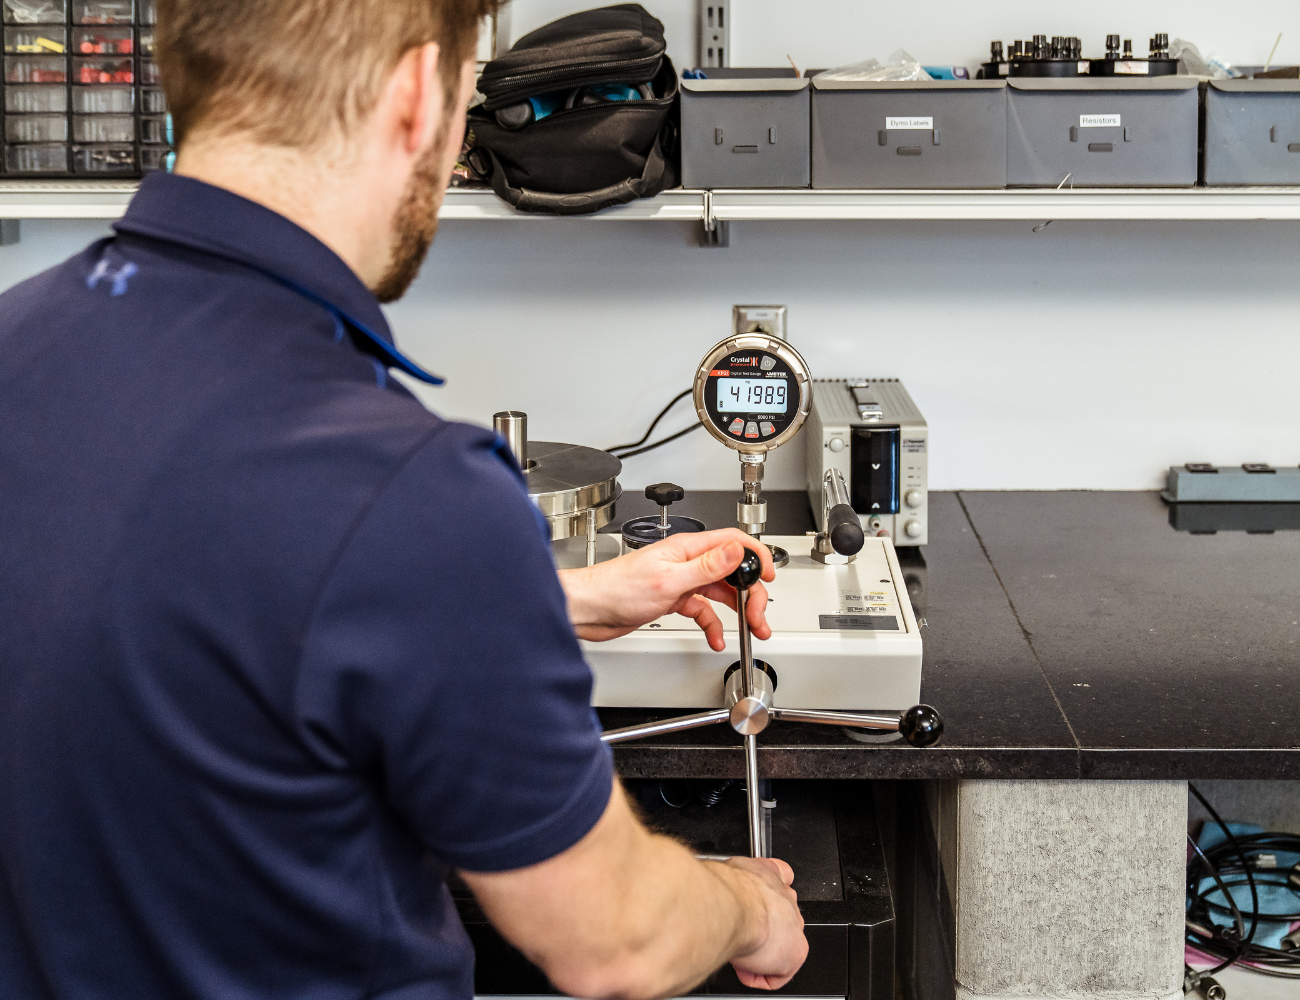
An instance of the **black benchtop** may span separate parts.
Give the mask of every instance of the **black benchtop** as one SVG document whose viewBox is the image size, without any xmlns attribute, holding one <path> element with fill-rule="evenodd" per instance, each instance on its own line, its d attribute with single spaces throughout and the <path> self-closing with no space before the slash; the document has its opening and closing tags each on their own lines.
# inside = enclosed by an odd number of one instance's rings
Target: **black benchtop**
<svg viewBox="0 0 1300 1000">
<path fill-rule="evenodd" d="M 927 750 L 856 743 L 837 728 L 775 723 L 759 737 L 761 773 L 777 778 L 1101 778 L 1105 779 L 1300 778 L 1300 532 L 1194 534 L 1171 527 L 1168 509 L 1155 492 L 1077 492 L 930 492 L 930 535 L 924 554 L 922 699 L 940 709 L 947 727 L 942 746 Z M 616 746 L 617 769 L 627 777 L 743 776 L 740 738 L 726 727 L 718 726 Z M 799 535 L 811 527 L 805 493 L 769 492 L 769 533 Z M 734 493 L 696 492 L 672 509 L 723 527 L 734 518 Z M 601 710 L 606 726 L 624 725 L 650 717 L 644 710 Z M 619 520 L 655 510 L 648 500 L 631 496 L 619 502 Z"/>
</svg>

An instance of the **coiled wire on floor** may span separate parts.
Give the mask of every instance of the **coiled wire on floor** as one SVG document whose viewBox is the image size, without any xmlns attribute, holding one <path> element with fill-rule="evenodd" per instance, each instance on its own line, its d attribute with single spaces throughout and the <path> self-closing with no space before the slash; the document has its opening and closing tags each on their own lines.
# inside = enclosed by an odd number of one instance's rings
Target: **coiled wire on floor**
<svg viewBox="0 0 1300 1000">
<path fill-rule="evenodd" d="M 1201 792 L 1189 781 L 1189 789 L 1209 814 L 1212 822 L 1223 835 L 1222 841 L 1203 848 L 1188 835 L 1192 851 L 1187 870 L 1186 943 L 1220 964 L 1196 974 L 1188 967 L 1189 978 L 1206 979 L 1232 965 L 1277 978 L 1300 979 L 1300 930 L 1285 929 L 1279 947 L 1263 944 L 1258 939 L 1277 935 L 1277 925 L 1300 923 L 1300 835 L 1285 833 L 1233 833 Z M 1249 888 L 1250 906 L 1247 910 L 1234 896 L 1233 889 Z M 1263 936 L 1260 928 L 1268 926 L 1270 933 Z"/>
</svg>

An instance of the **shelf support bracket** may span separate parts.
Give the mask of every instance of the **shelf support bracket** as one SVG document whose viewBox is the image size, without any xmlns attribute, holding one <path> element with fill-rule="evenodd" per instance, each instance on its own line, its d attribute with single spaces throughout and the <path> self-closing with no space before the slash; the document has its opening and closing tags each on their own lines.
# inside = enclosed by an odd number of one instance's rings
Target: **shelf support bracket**
<svg viewBox="0 0 1300 1000">
<path fill-rule="evenodd" d="M 729 222 L 716 219 L 713 210 L 713 191 L 704 191 L 703 196 L 703 208 L 702 227 L 699 238 L 699 246 L 704 247 L 729 247 L 730 239 Z"/>
</svg>

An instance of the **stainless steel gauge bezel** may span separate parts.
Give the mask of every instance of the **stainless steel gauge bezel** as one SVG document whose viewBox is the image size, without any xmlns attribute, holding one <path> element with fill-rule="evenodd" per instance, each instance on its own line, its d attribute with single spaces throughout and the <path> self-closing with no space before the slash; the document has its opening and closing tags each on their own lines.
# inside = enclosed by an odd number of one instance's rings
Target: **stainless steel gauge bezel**
<svg viewBox="0 0 1300 1000">
<path fill-rule="evenodd" d="M 717 440 L 739 453 L 753 455 L 764 454 L 788 442 L 799 432 L 810 411 L 812 399 L 811 375 L 807 364 L 799 352 L 783 339 L 760 333 L 748 333 L 731 336 L 721 341 L 708 352 L 697 368 L 693 389 L 693 401 L 698 417 L 707 431 Z M 714 424 L 705 404 L 705 393 L 710 374 L 721 360 L 735 351 L 760 350 L 775 355 L 787 364 L 795 379 L 799 397 L 798 409 L 785 429 L 770 439 L 750 443 L 733 437 Z"/>
</svg>

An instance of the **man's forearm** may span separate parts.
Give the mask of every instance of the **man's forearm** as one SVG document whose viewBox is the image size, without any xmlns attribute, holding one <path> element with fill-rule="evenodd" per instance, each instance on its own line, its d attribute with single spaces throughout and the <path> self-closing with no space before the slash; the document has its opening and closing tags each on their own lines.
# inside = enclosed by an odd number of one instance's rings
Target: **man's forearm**
<svg viewBox="0 0 1300 1000">
<path fill-rule="evenodd" d="M 721 965 L 762 948 L 769 935 L 768 906 L 760 876 L 723 864 L 697 861 L 688 850 L 669 838 L 650 833 L 633 816 L 620 788 L 615 789 L 605 816 L 582 843 L 529 872 L 465 876 L 496 926 L 546 972 L 557 989 L 578 997 L 617 997 L 635 1000 L 685 993 Z"/>
<path fill-rule="evenodd" d="M 759 947 L 766 934 L 765 910 L 753 875 L 721 863 L 698 861 L 676 841 L 649 833 L 630 868 L 634 875 L 618 894 L 622 932 L 618 957 L 608 962 L 581 996 L 640 998 L 683 995 L 720 966 Z"/>
</svg>

